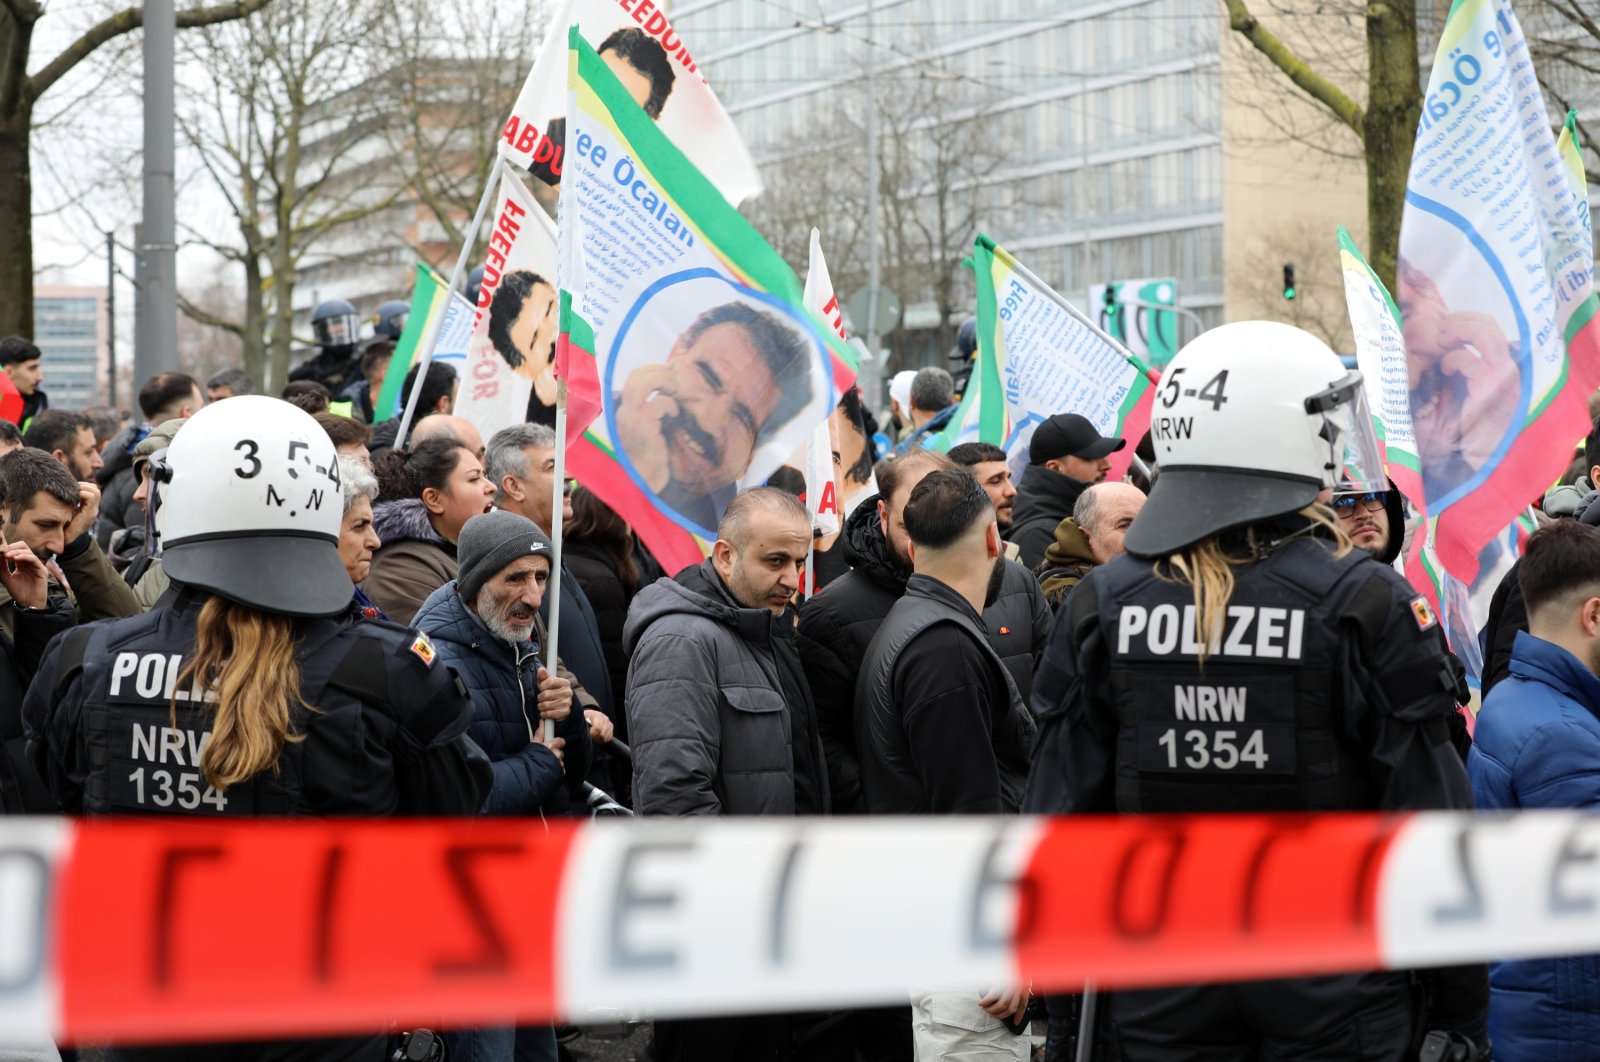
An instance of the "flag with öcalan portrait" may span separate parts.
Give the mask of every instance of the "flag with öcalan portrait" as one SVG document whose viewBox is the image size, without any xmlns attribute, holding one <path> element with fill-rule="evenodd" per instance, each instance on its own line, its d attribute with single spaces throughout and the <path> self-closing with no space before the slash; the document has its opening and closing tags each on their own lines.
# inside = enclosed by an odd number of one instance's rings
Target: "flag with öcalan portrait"
<svg viewBox="0 0 1600 1062">
<path fill-rule="evenodd" d="M 559 216 L 561 300 L 557 371 L 568 386 L 567 462 L 572 474 L 633 526 L 669 572 L 705 557 L 723 511 L 740 488 L 762 484 L 831 412 L 854 379 L 854 356 L 832 329 L 807 309 L 795 274 L 698 169 L 635 104 L 614 72 L 574 26 L 569 32 L 570 90 Z"/>
<path fill-rule="evenodd" d="M 731 119 L 660 5 L 650 0 L 562 0 L 549 26 L 561 30 L 577 25 L 584 39 L 618 77 L 624 91 L 733 205 L 762 192 L 761 176 Z M 502 158 L 525 168 L 550 185 L 560 185 L 565 167 L 567 107 L 567 33 L 553 31 L 547 38 L 506 122 L 497 147 Z"/>
<path fill-rule="evenodd" d="M 1586 400 L 1600 382 L 1600 326 L 1593 283 L 1593 249 L 1581 169 L 1570 166 L 1571 129 L 1563 134 L 1564 148 L 1551 133 L 1527 43 L 1511 5 L 1495 0 L 1458 0 L 1447 16 L 1426 91 L 1406 192 L 1395 289 L 1405 340 L 1408 400 L 1422 489 L 1413 499 L 1432 526 L 1424 537 L 1441 566 L 1479 595 L 1483 575 L 1499 566 L 1508 549 L 1503 533 L 1525 509 L 1533 492 L 1561 475 L 1571 458 L 1573 442 L 1590 429 Z"/>
<path fill-rule="evenodd" d="M 1363 383 L 1390 482 L 1409 501 L 1423 499 L 1420 459 L 1411 419 L 1408 368 L 1400 313 L 1386 287 L 1368 264 L 1348 232 L 1341 226 L 1337 231 L 1347 304 Z M 1401 565 L 1406 576 L 1421 596 L 1413 603 L 1414 612 L 1441 626 L 1449 644 L 1464 667 L 1474 688 L 1481 682 L 1483 662 L 1476 635 L 1487 612 L 1487 600 L 1533 530 L 1530 516 L 1521 513 L 1496 539 L 1499 545 L 1493 569 L 1480 574 L 1476 599 L 1471 585 L 1452 574 L 1437 555 L 1437 522 L 1423 514 L 1411 537 L 1412 549 Z M 1404 535 L 1405 528 L 1390 528 L 1391 535 Z"/>
</svg>

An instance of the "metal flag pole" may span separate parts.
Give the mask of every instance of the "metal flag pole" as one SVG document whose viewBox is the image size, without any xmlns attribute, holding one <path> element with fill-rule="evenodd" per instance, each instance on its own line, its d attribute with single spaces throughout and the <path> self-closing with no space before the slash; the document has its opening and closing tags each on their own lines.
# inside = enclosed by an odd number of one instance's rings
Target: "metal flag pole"
<svg viewBox="0 0 1600 1062">
<path fill-rule="evenodd" d="M 557 383 L 555 421 L 555 442 L 553 465 L 551 536 L 552 543 L 551 574 L 546 588 L 550 599 L 549 622 L 546 634 L 547 646 L 546 665 L 553 677 L 557 666 L 558 656 L 563 539 L 566 438 L 568 389 L 565 376 L 558 376 Z M 543 722 L 545 743 L 549 743 L 554 738 L 555 722 L 546 718 Z M 574 708 L 579 708 L 575 701 Z"/>
<path fill-rule="evenodd" d="M 495 195 L 503 161 L 497 153 L 486 179 L 485 186 L 454 266 L 444 295 L 445 306 L 435 317 L 423 341 L 421 357 L 415 360 L 416 376 L 401 417 L 393 446 L 397 450 L 402 449 L 413 421 L 424 378 L 432 360 L 435 347 L 442 329 L 449 303 L 462 279 L 468 259 L 476 244 L 486 213 Z"/>
</svg>

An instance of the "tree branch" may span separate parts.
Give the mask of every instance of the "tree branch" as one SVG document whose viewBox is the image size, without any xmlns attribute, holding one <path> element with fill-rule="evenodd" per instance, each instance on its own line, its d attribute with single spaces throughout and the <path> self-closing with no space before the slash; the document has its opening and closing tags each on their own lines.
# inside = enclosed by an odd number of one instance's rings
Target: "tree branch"
<svg viewBox="0 0 1600 1062">
<path fill-rule="evenodd" d="M 190 301 L 181 293 L 177 293 L 177 301 L 179 308 L 185 315 L 202 324 L 225 331 L 242 338 L 244 334 L 244 325 L 217 316 L 203 309 Z"/>
<path fill-rule="evenodd" d="M 1230 28 L 1248 40 L 1253 47 L 1271 61 L 1297 86 L 1313 99 L 1321 103 L 1360 138 L 1364 138 L 1365 111 L 1358 104 L 1339 88 L 1314 70 L 1278 37 L 1257 21 L 1247 8 L 1244 0 L 1223 0 L 1229 19 Z"/>
<path fill-rule="evenodd" d="M 143 26 L 144 12 L 142 8 L 128 8 L 106 18 L 86 31 L 36 74 L 29 78 L 26 86 L 31 98 L 38 99 L 68 72 L 107 42 Z M 272 0 L 232 0 L 212 7 L 201 7 L 179 12 L 176 17 L 177 28 L 184 29 L 211 25 L 247 17 L 267 5 Z"/>
</svg>

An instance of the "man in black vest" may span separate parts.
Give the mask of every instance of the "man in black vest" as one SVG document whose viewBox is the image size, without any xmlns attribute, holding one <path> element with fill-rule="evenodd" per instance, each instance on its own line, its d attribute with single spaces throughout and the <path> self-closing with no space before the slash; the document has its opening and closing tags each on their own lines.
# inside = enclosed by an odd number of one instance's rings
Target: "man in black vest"
<svg viewBox="0 0 1600 1062">
<path fill-rule="evenodd" d="M 990 644 L 982 613 L 1001 587 L 1005 565 L 993 504 L 974 476 L 964 469 L 930 472 L 913 490 L 903 512 L 914 568 L 903 597 L 893 606 L 866 653 L 857 687 L 856 722 L 863 788 L 869 814 L 997 814 L 1019 810 L 1034 726 L 1005 665 Z M 1002 1020 L 1019 1019 L 1027 1006 L 1027 992 L 913 994 L 913 1028 L 918 1057 L 944 1057 L 958 1047 L 983 1051 L 982 1057 L 1028 1059 L 1029 1040 L 1012 1034 Z"/>
</svg>

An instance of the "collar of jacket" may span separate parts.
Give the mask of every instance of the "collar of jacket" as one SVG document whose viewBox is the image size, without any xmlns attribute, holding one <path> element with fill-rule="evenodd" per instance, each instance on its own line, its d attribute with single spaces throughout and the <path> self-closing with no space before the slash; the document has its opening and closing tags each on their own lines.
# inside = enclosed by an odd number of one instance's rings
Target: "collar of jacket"
<svg viewBox="0 0 1600 1062">
<path fill-rule="evenodd" d="M 1019 482 L 1013 517 L 1013 529 L 1018 523 L 1043 513 L 1070 517 L 1078 498 L 1091 484 L 1052 470 L 1041 465 L 1029 465 L 1024 470 Z"/>
<path fill-rule="evenodd" d="M 1517 631 L 1509 671 L 1514 676 L 1540 682 L 1576 700 L 1600 718 L 1600 679 L 1569 651 L 1560 646 L 1524 631 Z"/>
<path fill-rule="evenodd" d="M 425 505 L 419 497 L 380 502 L 374 506 L 373 528 L 385 545 L 407 540 L 413 540 L 436 545 L 454 555 L 456 546 L 442 537 L 434 528 Z"/>
<path fill-rule="evenodd" d="M 860 571 L 884 588 L 897 596 L 904 593 L 909 573 L 898 566 L 886 538 L 878 511 L 879 495 L 874 495 L 861 503 L 846 521 L 844 532 L 844 558 L 852 570 Z"/>
<path fill-rule="evenodd" d="M 1062 566 L 1078 562 L 1082 562 L 1092 566 L 1099 563 L 1092 550 L 1085 534 L 1070 516 L 1062 520 L 1056 528 L 1054 540 L 1045 552 L 1045 564 L 1052 566 Z"/>
<path fill-rule="evenodd" d="M 925 574 L 915 573 L 910 576 L 907 583 L 905 596 L 929 599 L 953 610 L 957 611 L 977 625 L 979 630 L 983 630 L 983 620 L 981 614 L 974 610 L 970 602 L 959 592 L 952 587 L 933 577 Z"/>
<path fill-rule="evenodd" d="M 764 608 L 751 608 L 738 601 L 732 594 L 715 568 L 712 560 L 708 558 L 700 565 L 686 569 L 674 577 L 674 581 L 706 602 L 708 613 L 734 629 L 744 641 L 765 645 L 785 635 L 792 637 L 793 629 L 792 611 L 788 608 L 779 616 Z"/>
</svg>

